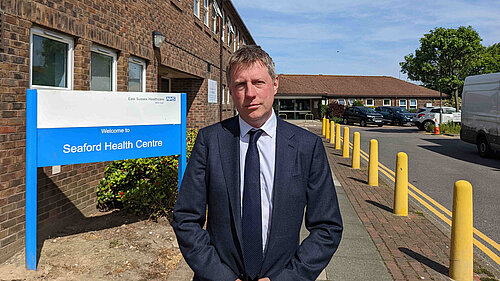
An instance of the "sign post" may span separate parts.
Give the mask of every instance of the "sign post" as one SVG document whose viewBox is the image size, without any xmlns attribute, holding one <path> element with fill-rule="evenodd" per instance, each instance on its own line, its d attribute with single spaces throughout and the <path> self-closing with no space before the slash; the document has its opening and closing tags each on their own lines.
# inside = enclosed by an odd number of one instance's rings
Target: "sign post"
<svg viewBox="0 0 500 281">
<path fill-rule="evenodd" d="M 29 270 L 36 270 L 37 264 L 37 167 L 97 162 L 162 156 L 179 155 L 178 176 L 179 188 L 186 166 L 186 94 L 170 93 L 99 92 L 40 90 L 27 90 L 26 149 L 26 265 Z"/>
</svg>

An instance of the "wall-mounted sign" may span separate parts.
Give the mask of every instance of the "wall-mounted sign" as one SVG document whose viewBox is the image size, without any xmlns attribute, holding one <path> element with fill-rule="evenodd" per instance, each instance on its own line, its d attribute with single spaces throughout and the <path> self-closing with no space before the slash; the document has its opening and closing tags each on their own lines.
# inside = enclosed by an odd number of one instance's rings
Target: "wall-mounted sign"
<svg viewBox="0 0 500 281">
<path fill-rule="evenodd" d="M 28 269 L 36 270 L 37 167 L 95 162 L 173 155 L 179 155 L 179 186 L 186 166 L 186 94 L 170 93 L 99 92 L 92 91 L 27 90 L 26 159 L 26 261 Z"/>
<path fill-rule="evenodd" d="M 208 103 L 217 103 L 217 81 L 209 79 L 208 80 Z"/>
</svg>

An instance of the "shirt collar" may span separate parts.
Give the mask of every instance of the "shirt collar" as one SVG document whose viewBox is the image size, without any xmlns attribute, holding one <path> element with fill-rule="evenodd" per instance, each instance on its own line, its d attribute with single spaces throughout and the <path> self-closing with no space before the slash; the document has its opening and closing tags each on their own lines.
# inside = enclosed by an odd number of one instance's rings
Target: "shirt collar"
<svg viewBox="0 0 500 281">
<path fill-rule="evenodd" d="M 272 109 L 272 113 L 269 119 L 259 128 L 255 128 L 250 125 L 241 118 L 241 116 L 238 116 L 240 129 L 240 138 L 242 138 L 252 129 L 262 129 L 266 135 L 270 136 L 273 139 L 276 134 L 276 129 L 277 123 L 276 116 L 273 109 Z"/>
</svg>

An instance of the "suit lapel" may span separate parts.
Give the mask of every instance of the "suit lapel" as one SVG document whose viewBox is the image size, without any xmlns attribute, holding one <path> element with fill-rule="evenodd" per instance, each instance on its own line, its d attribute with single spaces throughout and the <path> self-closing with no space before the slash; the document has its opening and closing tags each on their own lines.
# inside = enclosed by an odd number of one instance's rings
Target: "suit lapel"
<svg viewBox="0 0 500 281">
<path fill-rule="evenodd" d="M 296 150 L 293 140 L 294 133 L 290 129 L 288 125 L 284 121 L 277 117 L 276 149 L 274 182 L 272 202 L 273 200 L 273 206 L 271 222 L 271 229 L 267 244 L 267 250 L 271 246 L 276 238 L 275 237 L 273 229 L 287 214 L 287 207 L 282 199 L 287 197 L 287 191 L 288 181 L 291 177 L 293 164 L 295 162 Z M 261 272 L 266 272 L 271 264 L 267 264 L 268 258 L 270 255 L 268 251 L 266 251 Z"/>
<path fill-rule="evenodd" d="M 218 140 L 221 163 L 222 168 L 228 192 L 229 202 L 231 209 L 232 217 L 234 221 L 237 234 L 240 246 L 242 243 L 242 229 L 241 225 L 240 179 L 240 154 L 239 133 L 240 135 L 238 120 L 238 116 L 224 121 L 223 120 L 222 125 L 224 130 L 218 135 Z"/>
</svg>

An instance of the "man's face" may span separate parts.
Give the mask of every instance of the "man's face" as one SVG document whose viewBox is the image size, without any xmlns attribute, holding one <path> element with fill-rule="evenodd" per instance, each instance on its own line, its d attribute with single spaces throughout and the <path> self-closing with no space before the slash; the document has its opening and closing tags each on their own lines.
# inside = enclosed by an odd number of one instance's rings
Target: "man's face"
<svg viewBox="0 0 500 281">
<path fill-rule="evenodd" d="M 268 120 L 272 113 L 272 107 L 275 95 L 278 89 L 278 75 L 273 80 L 270 76 L 266 67 L 260 61 L 249 65 L 238 65 L 231 70 L 231 82 L 229 86 L 233 101 L 242 119 L 253 127 L 260 127 Z"/>
</svg>

